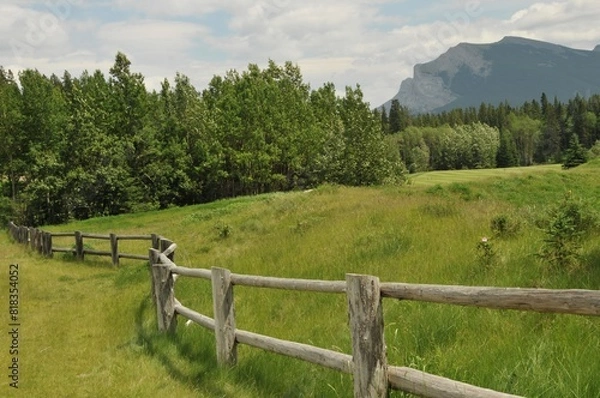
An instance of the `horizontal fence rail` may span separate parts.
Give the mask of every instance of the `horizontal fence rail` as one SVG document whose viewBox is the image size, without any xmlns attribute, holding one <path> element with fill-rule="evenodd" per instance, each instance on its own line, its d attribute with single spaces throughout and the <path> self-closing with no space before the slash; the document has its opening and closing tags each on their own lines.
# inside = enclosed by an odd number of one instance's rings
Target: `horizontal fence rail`
<svg viewBox="0 0 600 398">
<path fill-rule="evenodd" d="M 138 254 L 119 252 L 119 241 L 130 240 L 150 241 L 153 248 L 158 249 L 162 249 L 161 245 L 169 246 L 172 242 L 156 234 L 142 235 L 118 235 L 113 233 L 107 234 L 84 233 L 79 231 L 69 232 L 49 232 L 38 229 L 15 225 L 12 221 L 8 225 L 9 231 L 14 240 L 20 243 L 29 245 L 33 251 L 34 250 L 47 257 L 52 257 L 54 253 L 71 253 L 79 260 L 83 260 L 86 255 L 90 255 L 110 257 L 113 265 L 118 266 L 121 259 L 129 259 L 149 261 L 149 254 Z M 110 241 L 111 250 L 102 251 L 86 248 L 84 245 L 84 239 L 89 239 Z M 53 238 L 67 238 L 70 237 L 74 238 L 74 247 L 60 247 L 53 244 Z"/>
<path fill-rule="evenodd" d="M 384 297 L 396 298 L 402 300 L 408 300 L 469 306 L 483 307 L 493 309 L 508 309 L 541 312 L 583 315 L 600 315 L 600 291 L 573 289 L 564 290 L 546 289 L 520 288 L 475 287 L 463 286 L 433 285 L 393 283 L 381 283 L 381 290 Z"/>
<path fill-rule="evenodd" d="M 223 365 L 234 365 L 237 360 L 236 344 L 243 344 L 280 354 L 300 359 L 345 373 L 353 374 L 355 397 L 386 397 L 390 388 L 425 397 L 460 398 L 470 397 L 493 398 L 517 397 L 510 394 L 499 392 L 405 367 L 390 366 L 386 364 L 381 299 L 386 298 L 496 309 L 503 309 L 596 316 L 600 316 L 600 291 L 571 289 L 565 290 L 482 287 L 394 283 L 380 283 L 377 277 L 348 274 L 345 281 L 329 281 L 282 278 L 237 274 L 221 268 L 202 269 L 177 266 L 169 255 L 169 251 L 162 252 L 151 248 L 150 253 L 159 329 L 163 331 L 174 331 L 177 314 L 215 333 L 218 364 Z M 295 342 L 275 338 L 237 329 L 235 324 L 233 292 L 236 285 L 253 287 L 325 293 L 342 293 L 347 295 L 349 308 L 350 331 L 353 343 L 353 355 L 347 354 Z M 183 306 L 175 297 L 175 281 L 176 277 L 193 277 L 212 281 L 214 319 Z"/>
</svg>

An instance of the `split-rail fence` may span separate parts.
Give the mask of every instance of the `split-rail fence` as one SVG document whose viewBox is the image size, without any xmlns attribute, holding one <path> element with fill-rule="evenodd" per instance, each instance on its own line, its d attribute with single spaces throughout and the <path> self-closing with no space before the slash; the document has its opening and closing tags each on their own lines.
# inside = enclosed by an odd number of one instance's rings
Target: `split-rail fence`
<svg viewBox="0 0 600 398">
<path fill-rule="evenodd" d="M 150 261 L 148 254 L 135 254 L 119 252 L 119 241 L 132 240 L 151 241 L 150 247 L 160 249 L 162 244 L 163 250 L 171 242 L 156 234 L 142 235 L 118 235 L 113 233 L 107 234 L 103 234 L 85 233 L 80 231 L 68 232 L 52 232 L 44 231 L 40 229 L 15 225 L 12 221 L 8 225 L 9 231 L 14 240 L 20 243 L 28 245 L 34 250 L 47 257 L 53 257 L 53 253 L 72 253 L 76 259 L 83 260 L 86 255 L 106 256 L 111 257 L 113 265 L 118 266 L 121 258 Z M 103 251 L 86 248 L 84 244 L 84 239 L 105 240 L 110 242 L 110 251 Z M 74 241 L 72 247 L 60 247 L 53 244 L 53 238 L 58 238 L 73 237 Z"/>
<path fill-rule="evenodd" d="M 174 261 L 176 243 L 154 234 L 142 237 L 153 242 L 147 256 L 121 254 L 115 248 L 110 254 L 114 261 L 120 257 L 148 259 L 151 271 L 152 296 L 155 305 L 159 330 L 168 333 L 175 332 L 177 316 L 183 317 L 215 333 L 217 360 L 218 366 L 233 366 L 237 360 L 237 344 L 244 344 L 279 354 L 296 358 L 352 375 L 354 382 L 354 397 L 359 398 L 387 398 L 390 388 L 424 397 L 437 398 L 508 398 L 517 396 L 468 384 L 407 367 L 390 366 L 387 362 L 384 335 L 383 298 L 418 301 L 496 309 L 505 309 L 590 316 L 600 316 L 600 291 L 576 289 L 530 289 L 396 283 L 382 283 L 376 276 L 349 274 L 341 281 L 294 279 L 237 274 L 226 269 L 215 267 L 208 269 L 177 266 Z M 347 295 L 349 325 L 352 342 L 352 355 L 296 342 L 279 339 L 236 328 L 234 312 L 234 289 L 236 285 L 243 286 Z M 213 301 L 213 318 L 186 307 L 175 297 L 175 280 L 179 277 L 192 277 L 211 281 Z M 65 236 L 65 234 L 47 233 L 10 224 L 10 231 L 15 240 L 29 244 L 47 256 L 62 249 L 52 247 L 51 236 Z M 110 255 L 83 249 L 82 237 L 106 239 L 104 235 L 74 233 L 77 248 L 68 250 L 83 260 L 83 254 Z M 111 234 L 111 240 L 142 238 L 138 236 L 118 236 Z"/>
<path fill-rule="evenodd" d="M 393 283 L 381 283 L 377 277 L 365 275 L 347 274 L 345 281 L 331 281 L 281 278 L 235 274 L 226 269 L 215 267 L 208 269 L 180 267 L 175 264 L 172 256 L 177 244 L 173 244 L 164 250 L 150 249 L 154 298 L 157 312 L 159 331 L 174 332 L 177 316 L 181 316 L 213 332 L 216 340 L 217 361 L 220 366 L 233 366 L 237 359 L 236 345 L 243 344 L 307 361 L 354 376 L 354 397 L 387 397 L 390 388 L 425 397 L 438 398 L 505 398 L 517 396 L 471 385 L 406 367 L 391 366 L 387 364 L 382 305 L 382 299 L 387 298 L 499 309 L 509 309 L 542 312 L 600 316 L 600 291 L 505 288 Z M 352 343 L 352 355 L 236 329 L 234 310 L 234 289 L 236 285 L 254 287 L 325 293 L 346 294 Z M 184 306 L 175 296 L 175 279 L 180 276 L 199 278 L 211 281 L 213 300 L 213 319 Z"/>
</svg>

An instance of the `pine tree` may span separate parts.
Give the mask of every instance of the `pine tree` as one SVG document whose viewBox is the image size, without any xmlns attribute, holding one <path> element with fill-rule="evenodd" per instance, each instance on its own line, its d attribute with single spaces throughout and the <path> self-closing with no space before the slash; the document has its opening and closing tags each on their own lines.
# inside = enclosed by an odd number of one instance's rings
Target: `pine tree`
<svg viewBox="0 0 600 398">
<path fill-rule="evenodd" d="M 569 146 L 565 153 L 565 155 L 562 167 L 566 169 L 575 167 L 587 162 L 587 153 L 584 147 L 580 144 L 578 136 L 575 134 L 573 134 L 570 140 Z"/>
<path fill-rule="evenodd" d="M 513 167 L 518 165 L 518 158 L 516 146 L 514 141 L 510 132 L 506 130 L 502 130 L 500 133 L 500 142 L 498 150 L 496 157 L 496 166 L 500 168 Z"/>
</svg>

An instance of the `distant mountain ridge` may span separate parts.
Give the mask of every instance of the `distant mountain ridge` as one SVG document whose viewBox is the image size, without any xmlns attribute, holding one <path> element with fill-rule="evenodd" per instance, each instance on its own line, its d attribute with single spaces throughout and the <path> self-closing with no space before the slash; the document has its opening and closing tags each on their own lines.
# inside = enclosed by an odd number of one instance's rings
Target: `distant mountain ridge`
<svg viewBox="0 0 600 398">
<path fill-rule="evenodd" d="M 473 106 L 477 107 L 482 103 L 498 104 L 506 100 L 513 105 L 519 105 L 526 101 L 540 98 L 542 91 L 552 100 L 555 96 L 561 101 L 565 101 L 579 94 L 583 96 L 600 93 L 600 44 L 592 50 L 581 50 L 527 38 L 507 36 L 498 42 L 487 44 L 460 43 L 432 61 L 414 66 L 414 76 L 403 81 L 397 94 L 383 105 L 389 110 L 392 99 L 396 99 L 413 113 L 440 112 L 446 110 Z"/>
</svg>

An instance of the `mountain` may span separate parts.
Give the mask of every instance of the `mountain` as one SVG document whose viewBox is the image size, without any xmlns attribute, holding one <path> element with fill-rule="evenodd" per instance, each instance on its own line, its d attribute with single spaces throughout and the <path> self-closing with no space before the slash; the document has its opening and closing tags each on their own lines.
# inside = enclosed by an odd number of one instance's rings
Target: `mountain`
<svg viewBox="0 0 600 398">
<path fill-rule="evenodd" d="M 484 44 L 462 43 L 450 49 L 435 60 L 414 66 L 414 76 L 403 81 L 397 94 L 384 105 L 388 110 L 392 100 L 396 99 L 414 113 L 439 112 L 456 108 L 477 107 L 483 102 L 496 105 L 506 100 L 515 106 L 539 98 L 544 91 L 550 100 L 556 96 L 560 101 L 565 101 L 579 94 L 583 96 L 600 93 L 600 45 L 596 46 L 593 51 L 574 49 L 550 43 L 523 38 L 509 36 L 496 43 Z"/>
</svg>

